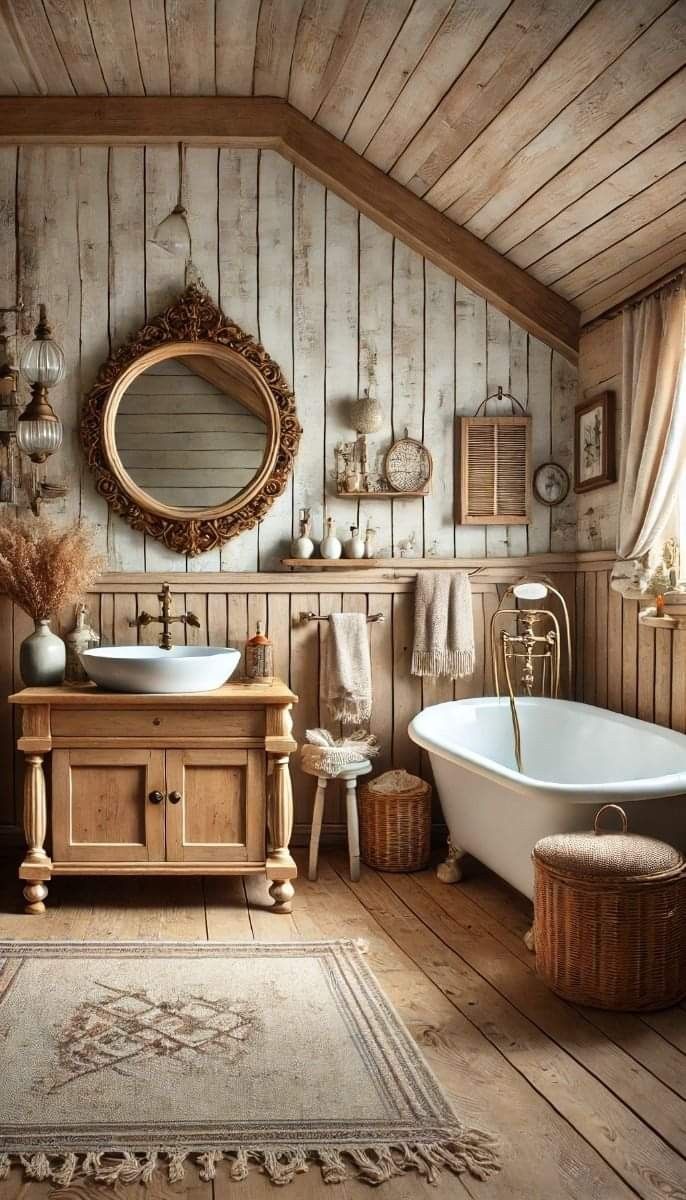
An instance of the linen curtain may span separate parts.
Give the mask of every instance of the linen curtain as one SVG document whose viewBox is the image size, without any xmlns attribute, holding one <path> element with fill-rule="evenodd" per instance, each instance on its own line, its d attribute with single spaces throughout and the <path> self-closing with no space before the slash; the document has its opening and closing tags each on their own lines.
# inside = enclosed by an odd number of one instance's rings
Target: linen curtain
<svg viewBox="0 0 686 1200">
<path fill-rule="evenodd" d="M 679 284 L 666 287 L 625 310 L 623 316 L 623 346 L 621 428 L 623 449 L 619 483 L 618 557 L 625 563 L 618 563 L 612 576 L 615 585 L 628 582 L 626 559 L 634 561 L 633 586 L 639 586 L 648 568 L 649 557 L 672 514 L 682 472 L 686 467 L 686 370 L 684 362 L 686 347 L 686 293 L 683 277 Z"/>
</svg>

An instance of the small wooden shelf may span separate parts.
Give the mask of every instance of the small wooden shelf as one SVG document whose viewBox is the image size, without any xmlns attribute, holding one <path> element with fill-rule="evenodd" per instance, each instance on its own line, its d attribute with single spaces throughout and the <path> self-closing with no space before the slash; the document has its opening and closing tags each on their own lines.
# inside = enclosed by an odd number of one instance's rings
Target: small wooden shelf
<svg viewBox="0 0 686 1200">
<path fill-rule="evenodd" d="M 365 491 L 349 492 L 339 489 L 336 494 L 338 499 L 344 499 L 355 500 L 360 499 L 369 500 L 378 499 L 380 500 L 395 499 L 424 498 L 430 495 L 430 489 L 423 489 L 403 492 L 394 490 L 374 491 Z"/>
<path fill-rule="evenodd" d="M 326 559 L 314 557 L 308 559 L 288 558 L 281 559 L 281 565 L 290 569 L 303 570 L 320 570 L 409 569 L 416 569 L 420 567 L 457 569 L 460 564 L 455 560 L 432 558 L 405 557 L 387 558 L 352 559 L 343 557 L 336 559 Z"/>
<path fill-rule="evenodd" d="M 638 620 L 641 625 L 657 628 L 670 630 L 686 628 L 686 614 L 682 615 L 677 615 L 673 613 L 661 617 L 639 614 Z"/>
</svg>

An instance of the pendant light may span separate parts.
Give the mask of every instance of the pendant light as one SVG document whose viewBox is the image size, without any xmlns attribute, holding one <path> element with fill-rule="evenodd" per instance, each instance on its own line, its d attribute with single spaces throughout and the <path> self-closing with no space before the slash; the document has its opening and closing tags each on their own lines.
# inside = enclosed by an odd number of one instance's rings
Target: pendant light
<svg viewBox="0 0 686 1200">
<path fill-rule="evenodd" d="M 47 320 L 45 304 L 39 306 L 39 321 L 34 332 L 34 339 L 23 349 L 18 370 L 31 387 L 31 399 L 17 420 L 16 439 L 19 447 L 34 463 L 43 463 L 61 445 L 63 437 L 63 425 L 48 401 L 48 389 L 60 382 L 65 372 L 65 358 L 62 350 L 52 338 Z"/>
<path fill-rule="evenodd" d="M 182 257 L 187 263 L 191 257 L 191 236 L 187 218 L 187 213 L 183 203 L 183 180 L 184 168 L 183 147 L 180 141 L 178 145 L 179 158 L 177 203 L 168 216 L 157 225 L 151 242 L 173 256 Z"/>
</svg>

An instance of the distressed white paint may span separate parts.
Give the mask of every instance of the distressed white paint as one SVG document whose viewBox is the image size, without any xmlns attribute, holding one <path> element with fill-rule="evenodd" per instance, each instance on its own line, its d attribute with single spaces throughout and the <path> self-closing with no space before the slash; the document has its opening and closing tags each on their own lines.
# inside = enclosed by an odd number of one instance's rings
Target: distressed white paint
<svg viewBox="0 0 686 1200">
<path fill-rule="evenodd" d="M 20 332 L 27 337 L 40 299 L 47 301 L 55 333 L 67 353 L 68 375 L 54 396 L 66 428 L 64 448 L 46 465 L 48 479 L 69 478 L 70 496 L 51 510 L 56 518 L 81 512 L 95 524 L 97 538 L 113 570 L 273 569 L 288 550 L 300 506 L 310 505 L 318 533 L 325 499 L 342 529 L 369 516 L 378 529 L 380 549 L 417 529 L 417 553 L 435 547 L 441 555 L 517 554 L 526 551 L 527 529 L 455 527 L 453 513 L 454 416 L 472 413 L 488 389 L 510 388 L 528 404 L 533 423 L 534 465 L 552 455 L 571 471 L 575 375 L 571 367 L 486 304 L 272 152 L 206 148 L 187 150 L 185 184 L 195 263 L 212 295 L 235 321 L 262 340 L 293 385 L 304 435 L 292 482 L 257 530 L 191 563 L 131 530 L 96 497 L 83 463 L 77 434 L 79 402 L 107 353 L 174 297 L 184 284 L 184 264 L 150 243 L 155 227 L 177 200 L 178 162 L 176 147 L 32 147 L 2 150 L 0 213 L 8 245 L 16 237 L 21 289 L 28 307 Z M 334 495 L 333 450 L 337 441 L 351 438 L 346 404 L 369 385 L 383 408 L 383 428 L 370 438 L 370 459 L 383 454 L 394 433 L 424 437 L 435 459 L 434 489 L 426 500 L 359 502 Z M 534 553 L 573 545 L 574 495 L 562 509 L 546 510 L 535 504 L 527 547 Z M 4 254 L 3 294 L 14 300 L 14 252 Z"/>
</svg>

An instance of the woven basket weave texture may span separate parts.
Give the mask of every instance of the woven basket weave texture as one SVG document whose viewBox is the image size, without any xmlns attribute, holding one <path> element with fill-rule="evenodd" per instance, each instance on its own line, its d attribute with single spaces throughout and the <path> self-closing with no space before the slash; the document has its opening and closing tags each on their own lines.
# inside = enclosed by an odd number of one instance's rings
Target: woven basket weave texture
<svg viewBox="0 0 686 1200">
<path fill-rule="evenodd" d="M 575 1003 L 606 1009 L 636 1011 L 665 1008 L 686 997 L 686 864 L 680 852 L 663 842 L 626 833 L 626 816 L 622 811 L 623 833 L 600 833 L 596 816 L 596 832 L 558 835 L 540 840 L 534 848 L 535 884 L 535 916 L 534 929 L 537 973 L 558 994 Z"/>
<path fill-rule="evenodd" d="M 377 870 L 393 872 L 417 871 L 427 867 L 430 853 L 431 817 L 431 786 L 423 780 L 403 772 L 388 772 L 378 778 L 362 785 L 360 789 L 360 819 L 361 855 L 364 862 Z"/>
</svg>

